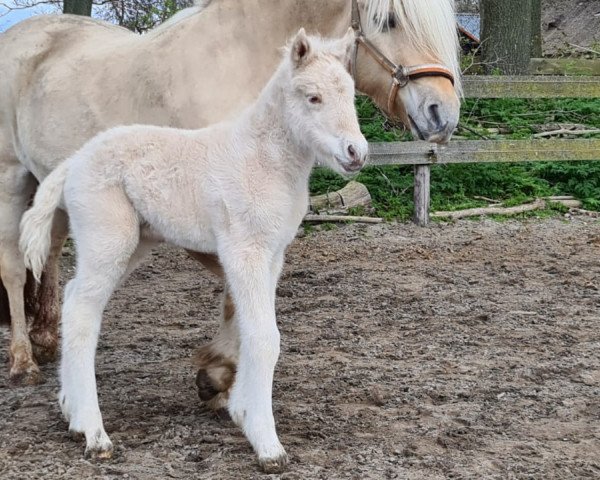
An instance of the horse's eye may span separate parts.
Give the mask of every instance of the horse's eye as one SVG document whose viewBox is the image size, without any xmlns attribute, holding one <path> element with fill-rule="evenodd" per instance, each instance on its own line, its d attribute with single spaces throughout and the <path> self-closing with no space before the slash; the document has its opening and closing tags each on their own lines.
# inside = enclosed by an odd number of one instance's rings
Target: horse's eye
<svg viewBox="0 0 600 480">
<path fill-rule="evenodd" d="M 309 103 L 314 104 L 318 104 L 322 103 L 322 99 L 320 95 L 312 95 L 308 97 L 308 99 Z"/>
<path fill-rule="evenodd" d="M 395 29 L 397 26 L 396 16 L 395 13 L 391 12 L 390 12 L 387 19 L 387 28 L 390 29 Z"/>
</svg>

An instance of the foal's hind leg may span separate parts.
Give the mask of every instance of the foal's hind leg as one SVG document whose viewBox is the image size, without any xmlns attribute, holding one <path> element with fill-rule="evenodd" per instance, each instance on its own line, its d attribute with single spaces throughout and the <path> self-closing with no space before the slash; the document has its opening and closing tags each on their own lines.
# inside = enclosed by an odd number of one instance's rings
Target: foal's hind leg
<svg viewBox="0 0 600 480">
<path fill-rule="evenodd" d="M 30 336 L 35 358 L 40 365 L 56 360 L 58 339 L 58 325 L 60 313 L 59 270 L 62 248 L 68 234 L 68 217 L 62 210 L 56 210 L 52 232 L 52 240 L 49 255 L 44 268 L 36 298 L 35 313 Z"/>
<path fill-rule="evenodd" d="M 212 341 L 199 349 L 194 358 L 194 364 L 198 368 L 196 383 L 200 399 L 210 408 L 214 410 L 219 410 L 226 407 L 230 389 L 234 380 L 239 354 L 239 337 L 235 317 L 235 307 L 227 286 L 225 285 L 222 301 L 222 313 L 218 333 Z M 217 256 L 188 251 L 193 258 L 199 261 L 208 269 L 222 279 L 225 277 Z"/>
<path fill-rule="evenodd" d="M 6 290 L 9 305 L 11 325 L 10 362 L 10 382 L 15 385 L 30 385 L 39 383 L 42 379 L 39 369 L 33 358 L 31 344 L 28 335 L 24 304 L 24 288 L 26 281 L 26 270 L 23 259 L 18 247 L 19 233 L 19 222 L 35 186 L 35 180 L 15 158 L 12 162 L 6 161 L 0 149 L 0 186 L 0 277 Z"/>
<path fill-rule="evenodd" d="M 86 439 L 86 455 L 99 458 L 109 458 L 112 454 L 112 444 L 104 429 L 98 402 L 94 364 L 96 347 L 100 331 L 102 313 L 110 296 L 125 274 L 139 239 L 139 226 L 136 214 L 124 194 L 119 191 L 114 192 L 105 199 L 96 193 L 93 205 L 98 207 L 88 208 L 83 212 L 70 212 L 78 254 L 76 275 L 66 288 L 62 319 L 62 353 L 60 373 L 61 381 L 61 391 L 59 399 L 63 413 L 68 421 L 70 431 L 84 434 Z"/>
</svg>

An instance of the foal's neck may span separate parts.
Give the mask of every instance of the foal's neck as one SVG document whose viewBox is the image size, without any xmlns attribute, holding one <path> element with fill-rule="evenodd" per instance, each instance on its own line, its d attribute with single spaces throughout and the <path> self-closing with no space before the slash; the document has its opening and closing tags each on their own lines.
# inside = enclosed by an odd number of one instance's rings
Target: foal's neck
<svg viewBox="0 0 600 480">
<path fill-rule="evenodd" d="M 291 175 L 298 176 L 308 175 L 315 162 L 315 157 L 310 145 L 306 143 L 299 126 L 294 123 L 290 116 L 290 110 L 286 98 L 288 90 L 291 86 L 291 67 L 286 61 L 280 65 L 255 102 L 242 113 L 237 122 L 237 128 L 249 136 L 256 145 L 268 146 L 269 148 L 261 150 L 272 152 L 273 157 L 269 159 L 274 165 L 289 171 Z"/>
</svg>

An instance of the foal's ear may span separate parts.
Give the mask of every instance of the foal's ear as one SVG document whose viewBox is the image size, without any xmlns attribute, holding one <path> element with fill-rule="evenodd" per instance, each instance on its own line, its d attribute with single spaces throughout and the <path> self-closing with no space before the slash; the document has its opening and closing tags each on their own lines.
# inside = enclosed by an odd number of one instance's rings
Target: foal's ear
<svg viewBox="0 0 600 480">
<path fill-rule="evenodd" d="M 296 67 L 300 66 L 304 63 L 311 53 L 312 48 L 309 40 L 303 27 L 298 32 L 292 44 L 291 51 L 291 55 L 292 61 Z"/>
<path fill-rule="evenodd" d="M 343 37 L 336 41 L 336 55 L 349 71 L 351 68 L 352 56 L 355 46 L 356 37 L 354 31 L 351 26 Z"/>
</svg>

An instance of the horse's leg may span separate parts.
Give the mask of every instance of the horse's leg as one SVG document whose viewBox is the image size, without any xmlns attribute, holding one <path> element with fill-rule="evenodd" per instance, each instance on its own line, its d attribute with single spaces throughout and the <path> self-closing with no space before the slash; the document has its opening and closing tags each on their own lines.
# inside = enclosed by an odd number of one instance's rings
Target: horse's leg
<svg viewBox="0 0 600 480">
<path fill-rule="evenodd" d="M 41 373 L 33 357 L 31 344 L 29 339 L 25 312 L 24 291 L 27 275 L 22 255 L 18 249 L 19 231 L 19 222 L 36 185 L 34 179 L 16 159 L 10 160 L 0 152 L 0 161 L 5 163 L 0 163 L 0 276 L 8 298 L 11 326 L 11 338 L 9 354 L 10 358 L 10 370 L 9 377 L 12 385 L 29 385 L 36 384 L 42 381 Z"/>
<path fill-rule="evenodd" d="M 222 311 L 218 333 L 213 340 L 199 349 L 194 358 L 194 364 L 198 368 L 196 383 L 200 399 L 210 408 L 214 410 L 219 410 L 226 407 L 230 388 L 235 377 L 239 348 L 239 337 L 235 320 L 235 307 L 227 285 L 225 285 L 222 300 Z M 188 251 L 189 255 L 200 262 L 210 271 L 222 279 L 224 278 L 224 273 L 218 258 L 214 255 Z"/>
<path fill-rule="evenodd" d="M 52 232 L 52 240 L 48 258 L 46 262 L 37 294 L 34 319 L 29 336 L 31 341 L 35 358 L 40 365 L 56 360 L 58 339 L 58 326 L 60 313 L 59 274 L 60 259 L 63 245 L 68 235 L 68 217 L 62 210 L 57 210 L 55 214 Z"/>
<path fill-rule="evenodd" d="M 234 383 L 231 390 L 228 407 L 232 420 L 241 427 L 257 454 L 261 467 L 268 472 L 282 471 L 287 462 L 287 456 L 276 434 L 275 423 L 272 411 L 272 386 L 274 370 L 280 351 L 280 335 L 276 324 L 274 300 L 274 288 L 276 281 L 273 277 L 282 261 L 265 251 L 251 246 L 242 246 L 242 248 L 227 248 L 221 257 L 228 282 L 238 313 L 238 324 L 240 339 L 239 361 Z"/>
<path fill-rule="evenodd" d="M 218 333 L 212 341 L 199 349 L 194 358 L 194 363 L 199 368 L 196 379 L 199 397 L 210 409 L 219 410 L 226 407 L 229 396 L 229 391 L 234 381 L 239 355 L 239 340 L 238 329 L 235 318 L 235 308 L 229 290 L 226 285 L 223 297 L 222 315 Z"/>
<path fill-rule="evenodd" d="M 69 431 L 76 433 L 84 433 L 86 440 L 86 457 L 109 458 L 112 454 L 112 444 L 104 429 L 98 402 L 94 363 L 103 310 L 111 294 L 126 273 L 139 241 L 139 225 L 135 212 L 123 192 L 114 192 L 101 199 L 96 191 L 95 203 L 99 208 L 78 213 L 70 212 L 74 235 L 77 242 L 78 261 L 76 275 L 66 288 L 62 319 L 62 353 L 60 373 L 61 389 L 59 400 L 64 416 L 69 422 Z"/>
</svg>

